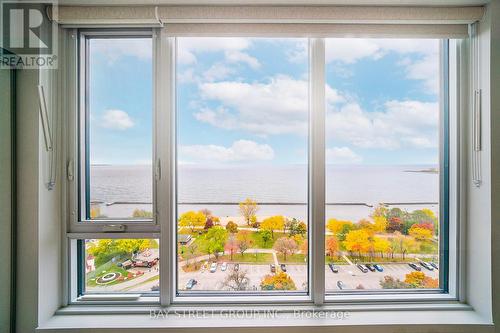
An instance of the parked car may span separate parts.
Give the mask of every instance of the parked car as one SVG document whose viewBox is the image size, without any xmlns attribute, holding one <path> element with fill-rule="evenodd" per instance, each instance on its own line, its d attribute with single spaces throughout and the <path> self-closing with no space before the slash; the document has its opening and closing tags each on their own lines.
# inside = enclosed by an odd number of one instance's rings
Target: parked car
<svg viewBox="0 0 500 333">
<path fill-rule="evenodd" d="M 412 268 L 417 271 L 421 271 L 421 268 L 414 263 L 409 263 L 408 265 Z"/>
<path fill-rule="evenodd" d="M 223 262 L 221 266 L 221 271 L 226 271 L 227 267 L 227 263 L 225 262 Z"/>
<path fill-rule="evenodd" d="M 159 285 L 154 285 L 151 287 L 151 291 L 159 291 Z"/>
<path fill-rule="evenodd" d="M 433 262 L 430 262 L 430 264 L 434 269 L 438 270 L 439 268 L 437 264 Z"/>
<path fill-rule="evenodd" d="M 338 271 L 338 267 L 331 263 L 328 264 L 328 265 L 332 272 L 334 273 L 338 273 L 339 269 Z"/>
<path fill-rule="evenodd" d="M 280 267 L 283 272 L 286 272 L 287 271 L 286 266 L 286 265 L 282 263 L 281 265 L 280 263 Z"/>
<path fill-rule="evenodd" d="M 381 265 L 378 264 L 374 264 L 373 266 L 378 272 L 382 272 L 384 271 Z"/>
<path fill-rule="evenodd" d="M 345 289 L 343 288 L 345 287 L 343 282 L 339 280 L 337 282 L 337 287 L 341 290 Z"/>
<path fill-rule="evenodd" d="M 366 264 L 366 266 L 365 264 L 366 268 L 372 272 L 374 272 L 377 270 L 370 264 Z"/>
<path fill-rule="evenodd" d="M 422 266 L 428 270 L 431 271 L 435 270 L 434 269 L 429 263 L 422 261 L 420 263 L 421 267 Z"/>
<path fill-rule="evenodd" d="M 234 271 L 239 271 L 239 263 L 236 263 L 234 266 Z"/>
<path fill-rule="evenodd" d="M 270 269 L 271 273 L 275 273 L 276 271 L 276 269 L 275 264 L 270 264 Z"/>
<path fill-rule="evenodd" d="M 211 273 L 215 273 L 217 269 L 217 262 L 216 264 L 215 262 L 211 264 L 210 267 L 210 271 Z"/>
<path fill-rule="evenodd" d="M 193 279 L 189 279 L 187 283 L 186 284 L 186 289 L 190 290 L 198 283 L 197 280 Z"/>
<path fill-rule="evenodd" d="M 360 264 L 355 265 L 357 266 L 359 270 L 360 270 L 364 273 L 367 273 L 368 271 L 368 269 L 362 265 Z"/>
</svg>

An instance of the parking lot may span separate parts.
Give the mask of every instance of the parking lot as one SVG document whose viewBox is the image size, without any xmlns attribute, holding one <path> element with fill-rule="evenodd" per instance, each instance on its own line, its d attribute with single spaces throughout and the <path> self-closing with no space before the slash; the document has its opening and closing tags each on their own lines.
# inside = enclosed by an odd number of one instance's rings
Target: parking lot
<svg viewBox="0 0 500 333">
<path fill-rule="evenodd" d="M 415 271 L 406 264 L 382 264 L 384 272 L 371 272 L 363 273 L 354 265 L 339 265 L 339 273 L 333 273 L 328 266 L 325 266 L 325 272 L 326 290 L 340 290 L 337 286 L 337 281 L 342 281 L 346 289 L 354 289 L 360 284 L 366 289 L 381 289 L 379 282 L 388 274 L 403 281 L 406 274 Z M 222 272 L 219 265 L 216 272 L 211 273 L 207 270 L 203 271 L 189 272 L 185 272 L 179 269 L 179 289 L 184 290 L 188 280 L 192 278 L 198 281 L 193 290 L 205 290 L 209 291 L 218 290 L 224 290 L 224 281 L 229 272 L 233 270 L 234 264 L 228 264 L 227 270 Z M 265 275 L 270 273 L 270 268 L 268 264 L 258 265 L 240 264 L 240 270 L 246 271 L 249 279 L 249 286 L 251 290 L 260 290 L 260 282 Z M 305 290 L 307 282 L 307 265 L 291 265 L 286 264 L 287 274 L 289 274 L 295 283 L 297 290 Z M 433 278 L 438 278 L 438 270 L 430 271 L 422 267 L 422 272 Z"/>
</svg>

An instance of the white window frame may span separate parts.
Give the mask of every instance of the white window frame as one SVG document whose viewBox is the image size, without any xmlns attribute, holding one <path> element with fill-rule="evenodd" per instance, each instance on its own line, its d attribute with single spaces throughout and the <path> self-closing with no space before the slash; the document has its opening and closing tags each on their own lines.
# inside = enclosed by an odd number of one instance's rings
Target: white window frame
<svg viewBox="0 0 500 333">
<path fill-rule="evenodd" d="M 458 255 L 461 245 L 463 225 L 460 209 L 463 198 L 459 180 L 463 178 L 461 154 L 463 126 L 460 121 L 462 109 L 458 103 L 461 86 L 468 78 L 462 74 L 462 65 L 469 59 L 458 59 L 458 47 L 468 47 L 457 41 L 442 42 L 443 54 L 449 54 L 440 68 L 454 68 L 446 81 L 442 73 L 442 82 L 451 89 L 440 90 L 449 92 L 440 96 L 441 111 L 449 105 L 449 165 L 448 212 L 449 234 L 440 233 L 440 244 L 444 237 L 448 237 L 448 289 L 444 291 L 430 290 L 412 290 L 327 293 L 325 289 L 324 245 L 325 237 L 325 130 L 324 126 L 325 108 L 325 38 L 309 38 L 310 72 L 309 110 L 310 114 L 309 153 L 309 245 L 309 286 L 307 295 L 254 295 L 216 294 L 208 296 L 177 296 L 176 223 L 176 172 L 176 110 L 175 77 L 176 37 L 169 35 L 167 28 L 154 28 L 149 30 L 137 29 L 116 30 L 118 29 L 72 30 L 69 53 L 74 56 L 68 67 L 68 77 L 80 83 L 80 90 L 69 88 L 69 103 L 74 105 L 68 117 L 68 142 L 66 156 L 68 177 L 67 182 L 68 199 L 66 205 L 67 226 L 64 234 L 70 259 L 66 263 L 65 273 L 70 282 L 65 286 L 69 304 L 158 304 L 162 306 L 178 305 L 257 304 L 309 305 L 346 304 L 379 304 L 383 302 L 440 303 L 460 300 L 463 296 L 461 273 L 463 269 L 463 257 Z M 134 36 L 138 34 L 151 34 L 153 42 L 153 91 L 154 99 L 153 164 L 153 203 L 154 219 L 150 221 L 105 220 L 88 223 L 81 221 L 78 211 L 80 187 L 78 180 L 78 168 L 82 166 L 78 155 L 81 139 L 78 135 L 82 125 L 78 110 L 85 110 L 85 99 L 75 96 L 85 96 L 85 85 L 82 81 L 82 61 L 79 50 L 82 46 L 82 36 Z M 132 301 L 113 295 L 102 296 L 101 300 L 90 297 L 78 299 L 76 293 L 77 270 L 74 260 L 75 240 L 87 238 L 151 238 L 160 239 L 160 297 L 143 297 L 139 295 Z M 442 132 L 440 147 L 440 171 L 445 163 L 443 144 L 446 133 Z M 116 225 L 124 225 L 126 232 L 113 232 Z M 274 37 L 266 34 L 259 33 L 259 37 Z M 440 284 L 443 279 L 440 266 Z M 444 224 L 441 214 L 439 221 Z M 442 205 L 440 197 L 440 215 Z"/>
</svg>

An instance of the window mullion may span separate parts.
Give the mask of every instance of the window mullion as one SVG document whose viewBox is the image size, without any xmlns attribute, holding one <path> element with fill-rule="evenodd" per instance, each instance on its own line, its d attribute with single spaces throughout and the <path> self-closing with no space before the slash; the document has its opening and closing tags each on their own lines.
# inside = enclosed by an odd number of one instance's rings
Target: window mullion
<svg viewBox="0 0 500 333">
<path fill-rule="evenodd" d="M 310 254 L 311 290 L 313 302 L 318 305 L 323 304 L 325 297 L 325 261 L 324 257 L 325 249 L 325 124 L 326 120 L 325 105 L 325 46 L 324 39 L 320 38 L 314 38 L 309 41 L 310 59 L 310 155 L 309 161 L 310 165 L 309 178 L 309 219 L 311 236 L 310 237 Z"/>
<path fill-rule="evenodd" d="M 154 40 L 155 72 L 155 133 L 156 171 L 156 219 L 161 228 L 160 243 L 160 302 L 163 307 L 169 305 L 172 299 L 172 293 L 174 282 L 174 278 L 172 274 L 174 270 L 174 258 L 173 229 L 175 224 L 172 220 L 173 216 L 174 177 L 173 167 L 175 159 L 174 142 L 174 99 L 174 55 L 174 39 L 165 37 L 165 29 L 156 32 Z"/>
</svg>

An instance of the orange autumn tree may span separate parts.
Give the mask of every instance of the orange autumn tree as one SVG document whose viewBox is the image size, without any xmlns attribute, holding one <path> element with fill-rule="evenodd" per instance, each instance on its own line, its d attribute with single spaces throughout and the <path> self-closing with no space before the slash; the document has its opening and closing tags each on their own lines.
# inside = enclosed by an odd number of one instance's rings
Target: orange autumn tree
<svg viewBox="0 0 500 333">
<path fill-rule="evenodd" d="M 332 259 L 336 256 L 339 249 L 339 245 L 336 237 L 332 236 L 331 236 L 326 239 L 325 249 L 326 247 L 326 252 Z"/>
<path fill-rule="evenodd" d="M 262 290 L 295 290 L 297 289 L 294 282 L 290 276 L 283 272 L 278 273 L 273 275 L 268 275 L 264 276 L 263 280 L 262 280 L 260 285 Z"/>
<path fill-rule="evenodd" d="M 434 279 L 426 275 L 424 274 L 426 273 L 415 271 L 417 272 L 412 272 L 408 274 L 406 274 L 404 282 L 411 286 L 413 288 L 438 288 L 439 284 L 438 279 Z"/>
</svg>

